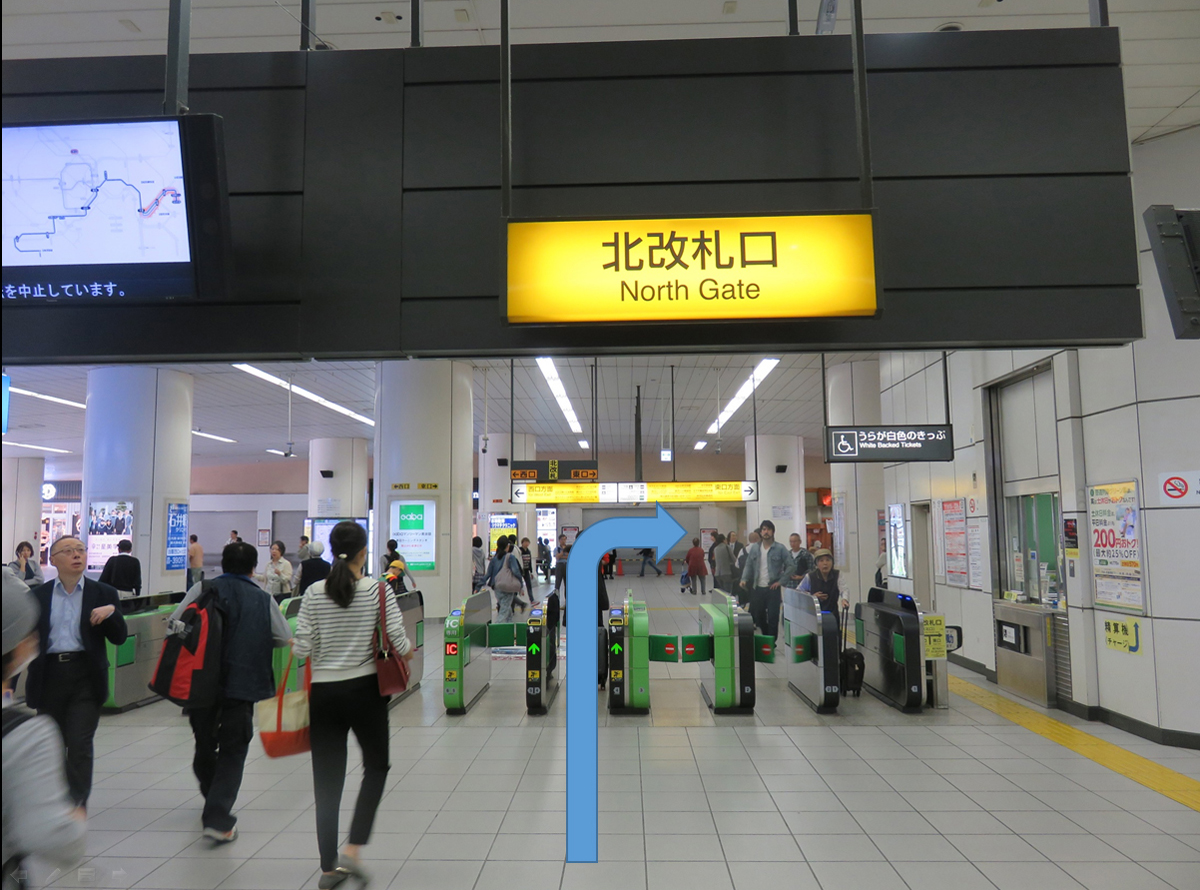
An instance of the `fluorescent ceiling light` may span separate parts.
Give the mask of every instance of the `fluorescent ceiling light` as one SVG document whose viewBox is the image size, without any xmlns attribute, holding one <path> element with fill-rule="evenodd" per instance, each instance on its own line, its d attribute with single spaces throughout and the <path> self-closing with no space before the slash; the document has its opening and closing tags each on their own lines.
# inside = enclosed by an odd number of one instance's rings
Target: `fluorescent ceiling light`
<svg viewBox="0 0 1200 890">
<path fill-rule="evenodd" d="M 571 404 L 552 358 L 546 357 L 539 357 L 536 361 L 560 407 L 570 427 L 571 431 L 577 434 L 582 433 L 582 427 Z"/>
<path fill-rule="evenodd" d="M 350 409 L 322 397 L 314 393 L 251 365 L 243 363 L 234 363 L 233 367 L 244 372 L 285 389 L 290 389 L 295 394 L 336 412 L 368 425 L 374 427 L 375 421 Z"/>
<path fill-rule="evenodd" d="M 708 444 L 706 440 L 700 440 L 695 443 L 694 450 L 697 451 L 703 451 Z"/>
<path fill-rule="evenodd" d="M 7 446 L 30 449 L 59 454 L 67 454 L 74 453 L 69 450 L 44 446 L 25 444 L 14 442 L 4 439 L 2 445 Z"/>
<path fill-rule="evenodd" d="M 717 434 L 721 427 L 725 426 L 733 415 L 750 396 L 757 387 L 779 363 L 779 359 L 770 358 L 762 360 L 720 413 L 717 420 L 713 422 L 707 430 L 708 435 Z"/>
<path fill-rule="evenodd" d="M 203 432 L 197 429 L 193 429 L 192 432 L 193 435 L 225 443 L 235 444 L 237 440 L 214 434 Z"/>
<path fill-rule="evenodd" d="M 31 391 L 10 385 L 9 389 L 10 393 L 14 393 L 50 402 L 80 409 L 85 409 L 86 405 L 83 403 L 39 393 Z"/>
<path fill-rule="evenodd" d="M 266 449 L 266 453 L 281 456 L 286 456 L 282 450 L 276 449 Z"/>
<path fill-rule="evenodd" d="M 590 446 L 588 440 L 584 439 L 579 439 L 578 443 L 581 449 L 585 450 L 589 450 Z"/>
</svg>

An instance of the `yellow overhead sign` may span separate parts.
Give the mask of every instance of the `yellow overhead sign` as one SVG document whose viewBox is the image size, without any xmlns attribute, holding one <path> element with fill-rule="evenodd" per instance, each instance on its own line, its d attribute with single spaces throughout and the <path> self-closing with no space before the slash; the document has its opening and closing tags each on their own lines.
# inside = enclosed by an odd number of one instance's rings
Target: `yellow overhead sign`
<svg viewBox="0 0 1200 890">
<path fill-rule="evenodd" d="M 546 483 L 512 482 L 512 504 L 550 504 L 687 503 L 726 502 L 752 501 L 757 499 L 757 483 L 750 480 L 731 481 L 657 482 Z"/>
<path fill-rule="evenodd" d="M 507 224 L 507 319 L 516 323 L 573 323 L 724 320 L 874 315 L 877 307 L 872 222 L 870 214 L 517 222 Z"/>
</svg>

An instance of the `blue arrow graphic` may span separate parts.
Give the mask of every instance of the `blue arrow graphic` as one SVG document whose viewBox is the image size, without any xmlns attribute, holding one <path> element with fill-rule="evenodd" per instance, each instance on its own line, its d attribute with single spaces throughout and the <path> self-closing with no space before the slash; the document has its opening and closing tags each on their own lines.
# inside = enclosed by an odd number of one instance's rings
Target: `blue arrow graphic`
<svg viewBox="0 0 1200 890">
<path fill-rule="evenodd" d="M 1136 653 L 1140 649 L 1139 622 L 1133 622 L 1134 638 L 1134 643 L 1129 648 L 1129 653 Z"/>
<path fill-rule="evenodd" d="M 598 858 L 598 736 L 596 667 L 598 662 L 597 635 L 589 619 L 598 612 L 597 572 L 602 555 L 615 547 L 655 547 L 659 554 L 666 554 L 687 532 L 661 505 L 656 503 L 656 517 L 607 518 L 589 527 L 579 535 L 571 550 L 567 573 L 571 613 L 577 617 L 567 630 L 567 862 L 596 863 Z"/>
</svg>

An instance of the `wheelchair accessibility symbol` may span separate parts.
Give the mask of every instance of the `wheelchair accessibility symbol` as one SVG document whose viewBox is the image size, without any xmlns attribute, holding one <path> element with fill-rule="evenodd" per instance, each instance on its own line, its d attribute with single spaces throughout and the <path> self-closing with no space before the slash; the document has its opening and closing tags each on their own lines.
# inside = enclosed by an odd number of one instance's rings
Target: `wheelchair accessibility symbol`
<svg viewBox="0 0 1200 890">
<path fill-rule="evenodd" d="M 836 455 L 846 457 L 858 455 L 858 436 L 857 431 L 851 431 L 847 432 L 839 432 L 836 437 L 834 448 Z"/>
</svg>

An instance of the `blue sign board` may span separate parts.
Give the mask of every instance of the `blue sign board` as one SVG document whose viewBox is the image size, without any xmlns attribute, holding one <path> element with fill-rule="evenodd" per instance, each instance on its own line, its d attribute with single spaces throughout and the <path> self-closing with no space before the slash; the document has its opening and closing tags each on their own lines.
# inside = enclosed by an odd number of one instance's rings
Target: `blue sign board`
<svg viewBox="0 0 1200 890">
<path fill-rule="evenodd" d="M 2 431 L 5 436 L 8 432 L 9 416 L 10 394 L 10 377 L 6 374 L 2 374 Z"/>
<path fill-rule="evenodd" d="M 166 563 L 165 567 L 167 571 L 180 570 L 186 570 L 187 566 L 188 534 L 188 511 L 189 505 L 185 503 L 167 503 Z"/>
</svg>

